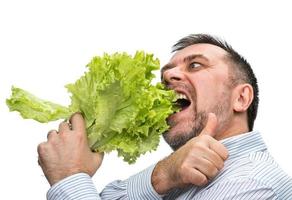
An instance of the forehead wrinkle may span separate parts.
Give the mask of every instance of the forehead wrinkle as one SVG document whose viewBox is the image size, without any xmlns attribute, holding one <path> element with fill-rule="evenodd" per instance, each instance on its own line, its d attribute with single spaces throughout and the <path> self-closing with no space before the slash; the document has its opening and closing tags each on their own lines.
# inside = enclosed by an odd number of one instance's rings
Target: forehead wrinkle
<svg viewBox="0 0 292 200">
<path fill-rule="evenodd" d="M 209 62 L 209 59 L 202 54 L 192 54 L 188 56 L 186 56 L 183 60 L 183 62 L 186 62 L 184 63 L 192 61 L 194 59 L 199 58 L 204 60 L 208 62 Z"/>
</svg>

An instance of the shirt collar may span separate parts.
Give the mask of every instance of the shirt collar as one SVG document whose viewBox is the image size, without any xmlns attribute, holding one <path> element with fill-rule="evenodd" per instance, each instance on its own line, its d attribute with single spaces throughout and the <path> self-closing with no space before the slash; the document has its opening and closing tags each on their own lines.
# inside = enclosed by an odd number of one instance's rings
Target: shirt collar
<svg viewBox="0 0 292 200">
<path fill-rule="evenodd" d="M 255 152 L 261 151 L 265 151 L 267 148 L 259 132 L 255 131 L 251 131 L 253 132 L 250 132 L 227 138 L 220 141 L 228 150 L 229 154 L 229 159 L 235 158 L 243 155 L 248 154 Z"/>
</svg>

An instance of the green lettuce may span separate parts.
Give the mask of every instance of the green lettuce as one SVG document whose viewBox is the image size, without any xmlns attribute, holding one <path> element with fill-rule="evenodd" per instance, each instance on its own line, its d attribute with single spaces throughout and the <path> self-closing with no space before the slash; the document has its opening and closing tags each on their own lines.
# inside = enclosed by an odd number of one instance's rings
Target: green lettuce
<svg viewBox="0 0 292 200">
<path fill-rule="evenodd" d="M 131 56 L 126 53 L 105 54 L 101 56 L 94 57 L 87 66 L 88 70 L 74 83 L 65 86 L 71 95 L 71 104 L 68 106 L 59 105 L 39 98 L 20 88 L 12 87 L 12 96 L 5 101 L 11 111 L 18 111 L 24 119 L 30 118 L 43 123 L 60 119 L 67 119 L 75 112 L 81 112 L 85 119 L 88 139 L 90 147 L 93 151 L 110 152 L 116 149 L 119 156 L 122 156 L 125 162 L 134 163 L 139 156 L 149 151 L 156 150 L 159 143 L 160 135 L 168 129 L 166 118 L 178 109 L 172 106 L 176 99 L 176 95 L 173 91 L 165 89 L 162 84 L 151 85 L 151 81 L 155 77 L 152 71 L 159 69 L 159 60 L 154 58 L 152 54 L 147 54 L 142 51 L 137 51 L 135 55 Z"/>
</svg>

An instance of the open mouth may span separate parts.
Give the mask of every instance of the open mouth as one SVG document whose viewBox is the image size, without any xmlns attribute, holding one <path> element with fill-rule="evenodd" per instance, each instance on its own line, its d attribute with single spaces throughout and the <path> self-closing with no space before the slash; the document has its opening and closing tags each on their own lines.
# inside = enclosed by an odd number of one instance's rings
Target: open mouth
<svg viewBox="0 0 292 200">
<path fill-rule="evenodd" d="M 184 110 L 190 106 L 191 102 L 185 94 L 179 93 L 178 94 L 177 101 L 175 102 L 176 104 L 180 109 L 180 111 Z"/>
</svg>

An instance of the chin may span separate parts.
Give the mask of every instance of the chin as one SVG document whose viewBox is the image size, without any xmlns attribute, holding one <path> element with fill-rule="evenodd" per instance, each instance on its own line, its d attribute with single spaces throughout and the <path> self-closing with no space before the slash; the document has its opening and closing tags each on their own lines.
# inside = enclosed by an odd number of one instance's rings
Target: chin
<svg viewBox="0 0 292 200">
<path fill-rule="evenodd" d="M 180 147 L 184 145 L 185 143 L 197 135 L 191 130 L 193 129 L 186 130 L 188 129 L 181 129 L 178 127 L 174 127 L 172 128 L 163 134 L 164 139 L 169 146 L 174 150 L 176 150 Z"/>
<path fill-rule="evenodd" d="M 162 135 L 171 148 L 175 150 L 182 146 L 186 143 L 191 139 L 199 135 L 203 129 L 206 123 L 207 117 L 206 119 L 206 115 L 203 111 L 202 113 L 197 113 L 194 118 L 187 117 L 183 117 L 178 120 L 177 119 L 179 118 L 172 118 L 176 120 L 170 120 L 168 121 L 171 128 L 166 132 Z"/>
</svg>

